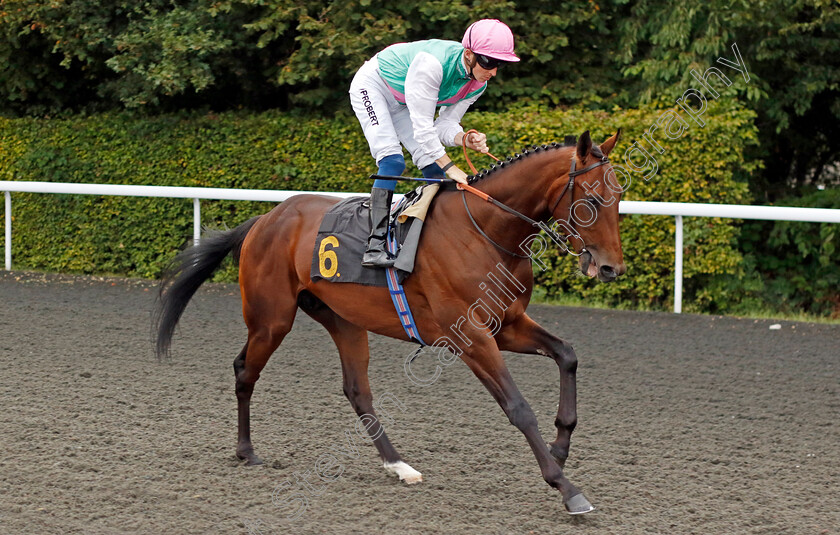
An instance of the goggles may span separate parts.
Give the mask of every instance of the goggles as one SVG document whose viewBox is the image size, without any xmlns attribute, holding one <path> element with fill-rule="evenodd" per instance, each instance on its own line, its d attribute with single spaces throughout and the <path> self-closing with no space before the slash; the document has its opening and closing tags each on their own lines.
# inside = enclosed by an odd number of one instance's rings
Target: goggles
<svg viewBox="0 0 840 535">
<path fill-rule="evenodd" d="M 500 67 L 506 63 L 506 62 L 491 57 L 476 53 L 474 53 L 476 59 L 479 66 L 486 70 L 491 70 Z"/>
</svg>

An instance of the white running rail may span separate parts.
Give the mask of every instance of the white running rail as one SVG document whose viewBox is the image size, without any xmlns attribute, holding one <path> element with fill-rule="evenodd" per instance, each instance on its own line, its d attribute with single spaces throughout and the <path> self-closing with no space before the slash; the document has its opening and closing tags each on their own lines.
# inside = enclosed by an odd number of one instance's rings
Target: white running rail
<svg viewBox="0 0 840 535">
<path fill-rule="evenodd" d="M 194 210 L 194 239 L 197 244 L 200 237 L 200 203 L 201 199 L 248 201 L 282 202 L 297 194 L 319 194 L 343 197 L 360 196 L 368 193 L 350 193 L 274 190 L 234 189 L 190 187 L 143 186 L 37 182 L 0 181 L 0 191 L 5 191 L 5 270 L 11 270 L 12 215 L 11 192 L 151 197 L 192 199 Z M 710 217 L 765 220 L 796 221 L 819 223 L 840 223 L 840 209 L 688 203 L 620 201 L 619 212 L 623 214 L 663 215 L 676 217 L 674 311 L 679 314 L 682 309 L 683 259 L 683 217 Z"/>
</svg>

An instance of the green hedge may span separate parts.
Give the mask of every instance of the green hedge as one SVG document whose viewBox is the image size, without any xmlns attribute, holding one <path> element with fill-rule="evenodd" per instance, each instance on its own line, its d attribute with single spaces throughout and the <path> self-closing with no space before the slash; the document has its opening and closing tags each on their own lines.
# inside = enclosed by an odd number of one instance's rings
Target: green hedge
<svg viewBox="0 0 840 535">
<path fill-rule="evenodd" d="M 114 114 L 64 119 L 0 119 L 0 180 L 39 180 L 70 182 L 337 191 L 366 191 L 371 185 L 365 177 L 375 169 L 355 117 L 343 115 L 328 119 L 273 112 L 259 114 L 232 112 L 148 117 Z M 14 235 L 13 250 L 15 268 L 85 273 L 101 273 L 154 278 L 192 232 L 192 201 L 113 197 L 30 194 L 13 194 Z M 656 156 L 660 172 L 647 182 L 636 173 L 624 199 L 661 201 L 749 203 L 746 178 L 758 165 L 743 159 L 744 147 L 757 142 L 753 113 L 732 101 L 710 102 L 705 128 L 694 125 L 678 140 L 659 140 L 666 153 Z M 628 274 L 618 282 L 607 286 L 576 275 L 574 258 L 550 258 L 551 269 L 536 275 L 548 296 L 567 295 L 644 307 L 667 307 L 673 287 L 673 217 L 629 216 L 621 224 Z M 602 142 L 621 126 L 624 134 L 611 159 L 618 164 L 625 152 L 663 112 L 650 108 L 606 112 L 523 107 L 500 113 L 469 113 L 464 124 L 487 132 L 492 152 L 499 156 L 513 154 L 526 145 L 562 140 L 565 135 L 591 130 L 595 142 Z M 699 310 L 714 308 L 717 297 L 703 292 L 718 275 L 737 275 L 742 268 L 741 256 L 735 247 L 739 229 L 730 220 L 687 219 L 685 231 L 687 308 Z M 203 225 L 232 227 L 254 215 L 271 209 L 268 203 L 206 201 L 202 202 Z M 233 279 L 236 273 L 228 268 L 219 279 Z M 461 153 L 451 148 L 449 152 L 463 166 Z"/>
<path fill-rule="evenodd" d="M 660 140 L 664 154 L 653 153 L 660 170 L 646 182 L 639 174 L 632 174 L 633 182 L 623 196 L 625 200 L 746 204 L 750 202 L 746 179 L 761 163 L 744 160 L 745 146 L 757 143 L 757 134 L 752 122 L 755 115 L 730 101 L 711 104 L 704 128 L 692 124 L 685 134 L 677 140 Z M 622 245 L 628 270 L 627 275 L 612 284 L 598 284 L 580 274 L 576 262 L 569 258 L 556 256 L 552 258 L 546 271 L 536 274 L 538 283 L 549 298 L 569 296 L 588 301 L 634 308 L 669 308 L 673 296 L 674 234 L 674 217 L 633 215 L 625 217 L 621 224 Z M 721 277 L 740 277 L 742 273 L 742 258 L 735 246 L 740 232 L 736 222 L 728 219 L 684 218 L 684 309 L 690 311 L 707 311 L 716 305 L 717 296 L 704 294 L 704 289 Z M 556 114 L 529 112 L 522 116 L 507 115 L 487 116 L 486 127 L 500 130 L 524 142 L 536 138 L 547 138 L 559 132 L 578 132 L 591 127 L 595 141 L 603 141 L 620 125 L 624 134 L 610 161 L 621 164 L 626 149 L 642 136 L 663 112 L 654 109 L 616 110 L 611 113 L 570 111 Z"/>
<path fill-rule="evenodd" d="M 725 310 L 738 311 L 739 307 L 753 310 L 763 308 L 792 314 L 803 313 L 840 318 L 840 265 L 837 261 L 840 248 L 840 227 L 836 224 L 822 224 L 780 221 L 776 222 L 749 221 L 744 223 L 739 241 L 739 248 L 744 253 L 744 276 L 735 281 L 724 281 L 715 289 Z M 781 199 L 777 205 L 840 209 L 840 189 L 813 192 L 805 197 Z"/>
</svg>

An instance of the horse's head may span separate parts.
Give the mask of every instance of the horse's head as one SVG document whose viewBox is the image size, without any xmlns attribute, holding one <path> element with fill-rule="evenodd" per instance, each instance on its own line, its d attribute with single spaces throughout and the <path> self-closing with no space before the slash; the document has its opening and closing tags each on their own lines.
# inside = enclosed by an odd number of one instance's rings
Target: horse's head
<svg viewBox="0 0 840 535">
<path fill-rule="evenodd" d="M 573 249 L 579 256 L 579 265 L 581 272 L 591 277 L 597 276 L 601 282 L 611 282 L 626 271 L 620 239 L 618 206 L 622 191 L 608 158 L 620 135 L 620 131 L 599 146 L 593 145 L 588 130 L 581 135 L 573 154 L 571 167 L 568 173 L 560 177 L 549 191 L 548 199 L 552 217 L 561 223 L 565 234 L 571 235 L 570 241 Z"/>
</svg>

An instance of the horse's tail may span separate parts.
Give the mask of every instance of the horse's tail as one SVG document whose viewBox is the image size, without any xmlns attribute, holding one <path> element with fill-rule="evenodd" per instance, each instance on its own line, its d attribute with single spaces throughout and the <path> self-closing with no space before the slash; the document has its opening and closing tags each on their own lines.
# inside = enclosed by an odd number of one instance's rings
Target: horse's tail
<svg viewBox="0 0 840 535">
<path fill-rule="evenodd" d="M 155 350 L 159 358 L 168 354 L 175 328 L 189 301 L 198 289 L 219 267 L 224 259 L 232 253 L 234 261 L 238 263 L 242 245 L 247 234 L 260 216 L 257 216 L 231 230 L 225 231 L 210 231 L 203 236 L 198 244 L 187 248 L 179 253 L 164 272 L 161 283 L 154 318 L 157 334 Z"/>
</svg>

